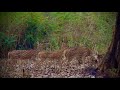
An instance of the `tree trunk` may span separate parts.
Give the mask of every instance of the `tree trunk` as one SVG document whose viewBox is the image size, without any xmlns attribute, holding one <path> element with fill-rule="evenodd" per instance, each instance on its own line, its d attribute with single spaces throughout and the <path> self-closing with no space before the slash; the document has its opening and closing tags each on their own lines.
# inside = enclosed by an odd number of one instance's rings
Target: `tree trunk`
<svg viewBox="0 0 120 90">
<path fill-rule="evenodd" d="M 106 71 L 104 70 L 114 68 L 119 70 L 119 74 L 120 72 L 120 12 L 118 12 L 117 15 L 116 19 L 116 23 L 115 30 L 113 30 L 113 35 L 111 44 L 109 48 L 108 47 L 108 51 L 103 59 L 103 61 L 101 65 L 103 66 L 100 67 L 102 71 Z"/>
</svg>

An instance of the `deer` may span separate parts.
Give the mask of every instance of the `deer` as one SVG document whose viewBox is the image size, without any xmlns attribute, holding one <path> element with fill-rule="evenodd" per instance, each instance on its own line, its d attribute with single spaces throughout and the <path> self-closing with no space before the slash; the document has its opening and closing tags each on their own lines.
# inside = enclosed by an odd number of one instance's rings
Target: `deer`
<svg viewBox="0 0 120 90">
<path fill-rule="evenodd" d="M 48 56 L 49 59 L 54 60 L 58 60 L 59 61 L 63 59 L 63 55 L 64 49 L 65 51 L 68 47 L 69 48 L 67 44 L 66 43 L 62 43 L 61 48 L 62 49 L 51 52 Z"/>
<path fill-rule="evenodd" d="M 18 52 L 15 50 L 8 52 L 8 59 L 19 59 L 19 53 L 21 52 Z"/>
<path fill-rule="evenodd" d="M 37 56 L 38 61 L 39 60 L 43 60 L 42 61 L 47 59 L 48 58 L 48 54 L 50 54 L 50 52 L 44 51 L 40 51 Z"/>
<path fill-rule="evenodd" d="M 62 55 L 64 50 L 69 47 L 64 43 L 62 43 L 61 48 L 61 50 L 51 51 L 52 52 L 44 51 L 40 51 L 38 54 L 37 58 L 40 60 L 46 60 L 47 58 L 51 60 L 58 60 L 62 59 Z"/>
<path fill-rule="evenodd" d="M 48 57 L 50 60 L 58 60 L 58 61 L 62 59 L 63 50 L 57 50 L 59 51 L 54 51 L 49 54 Z"/>
<path fill-rule="evenodd" d="M 36 50 L 30 49 L 32 50 L 14 50 L 10 52 L 8 52 L 8 59 L 31 59 L 35 58 L 37 53 Z"/>
<path fill-rule="evenodd" d="M 97 57 L 94 56 L 92 51 L 88 48 L 81 46 L 79 47 L 72 47 L 65 50 L 64 49 L 63 55 L 63 59 L 68 61 L 69 62 L 74 59 L 77 59 L 79 64 L 85 63 L 85 61 L 88 57 L 91 58 L 91 57 L 95 59 L 96 61 Z"/>
</svg>

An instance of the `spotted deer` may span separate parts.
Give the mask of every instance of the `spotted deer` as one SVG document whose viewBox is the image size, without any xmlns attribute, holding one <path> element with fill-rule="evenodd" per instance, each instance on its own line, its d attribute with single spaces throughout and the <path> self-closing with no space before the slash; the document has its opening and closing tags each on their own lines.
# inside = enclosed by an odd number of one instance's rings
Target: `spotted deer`
<svg viewBox="0 0 120 90">
<path fill-rule="evenodd" d="M 30 59 L 35 58 L 37 53 L 36 50 L 30 49 L 32 50 L 14 50 L 10 52 L 8 52 L 8 59 Z"/>
<path fill-rule="evenodd" d="M 48 56 L 49 59 L 52 60 L 58 60 L 58 61 L 62 59 L 63 51 L 65 50 L 56 50 L 58 51 L 51 52 Z"/>
<path fill-rule="evenodd" d="M 51 53 L 46 51 L 42 51 L 38 53 L 37 58 L 39 60 L 46 60 L 47 59 L 49 54 Z"/>
<path fill-rule="evenodd" d="M 19 53 L 21 53 L 15 50 L 8 52 L 8 59 L 19 59 Z"/>
<path fill-rule="evenodd" d="M 50 52 L 46 51 L 40 51 L 37 56 L 37 59 L 40 60 L 46 60 L 48 58 L 51 60 L 56 60 L 54 59 L 58 60 L 62 59 L 62 54 L 64 50 L 68 47 L 65 43 L 62 43 L 61 48 L 61 50 L 53 51 Z"/>
<path fill-rule="evenodd" d="M 93 57 L 94 58 L 92 51 L 88 48 L 84 47 L 80 46 L 82 47 L 75 47 L 69 48 L 65 50 L 64 49 L 63 55 L 64 59 L 63 57 L 64 60 L 68 60 L 68 62 L 69 62 L 74 59 L 77 59 L 79 64 L 84 63 L 85 63 L 86 58 L 91 57 L 89 58 Z M 96 59 L 96 58 L 95 57 L 95 59 Z"/>
</svg>

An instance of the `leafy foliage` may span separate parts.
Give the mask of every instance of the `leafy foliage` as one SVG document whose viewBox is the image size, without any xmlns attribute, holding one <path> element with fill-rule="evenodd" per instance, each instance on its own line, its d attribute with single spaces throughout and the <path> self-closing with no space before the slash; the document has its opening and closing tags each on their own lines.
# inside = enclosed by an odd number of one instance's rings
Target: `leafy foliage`
<svg viewBox="0 0 120 90">
<path fill-rule="evenodd" d="M 33 45 L 33 47 L 35 47 L 38 41 L 40 43 L 49 43 L 50 47 L 50 50 L 55 50 L 60 48 L 62 43 L 63 42 L 64 42 L 71 47 L 82 45 L 86 46 L 92 49 L 96 49 L 99 53 L 103 54 L 106 53 L 107 48 L 109 45 L 111 41 L 112 37 L 112 31 L 114 27 L 116 18 L 115 20 L 116 13 L 114 12 L 1 12 L 0 15 L 0 31 L 1 29 L 0 36 L 0 46 L 9 48 L 9 50 L 15 49 L 16 43 L 14 42 L 20 42 L 16 39 L 23 37 L 22 40 L 23 38 L 22 42 L 25 43 L 25 42 L 29 45 Z M 24 49 L 26 48 L 22 45 L 21 48 Z"/>
<path fill-rule="evenodd" d="M 1 32 L 0 33 L 0 57 L 5 57 L 6 54 L 7 56 L 7 51 L 13 49 L 11 48 L 15 48 L 16 42 L 15 44 L 16 40 L 16 36 L 6 36 L 5 33 Z M 5 54 L 5 55 L 4 56 L 4 54 Z"/>
</svg>

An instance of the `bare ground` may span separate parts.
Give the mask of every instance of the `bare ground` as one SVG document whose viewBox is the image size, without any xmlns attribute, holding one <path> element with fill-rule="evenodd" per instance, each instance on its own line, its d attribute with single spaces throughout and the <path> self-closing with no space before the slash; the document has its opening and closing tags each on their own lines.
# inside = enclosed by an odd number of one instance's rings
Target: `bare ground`
<svg viewBox="0 0 120 90">
<path fill-rule="evenodd" d="M 91 60 L 88 62 L 80 64 L 78 62 L 76 59 L 72 59 L 72 60 L 68 62 L 68 60 L 54 60 L 46 59 L 43 61 L 39 60 L 35 60 L 34 58 L 34 60 L 28 59 L 24 60 L 16 59 L 6 59 L 4 60 L 0 60 L 0 77 L 3 78 L 102 78 L 104 77 L 100 74 L 96 73 L 96 68 L 98 64 L 99 63 L 94 62 Z"/>
</svg>

